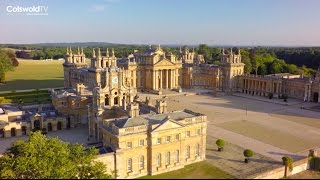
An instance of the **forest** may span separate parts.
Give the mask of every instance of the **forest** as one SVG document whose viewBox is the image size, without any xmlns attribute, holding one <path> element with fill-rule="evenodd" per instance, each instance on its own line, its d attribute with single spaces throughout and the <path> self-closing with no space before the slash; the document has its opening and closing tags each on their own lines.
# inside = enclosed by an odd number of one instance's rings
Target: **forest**
<svg viewBox="0 0 320 180">
<path fill-rule="evenodd" d="M 282 47 L 241 47 L 242 62 L 246 64 L 244 73 L 261 75 L 277 73 L 285 73 L 300 74 L 302 73 L 306 76 L 313 76 L 320 65 L 320 47 L 298 47 L 294 48 Z M 77 46 L 83 47 L 87 58 L 92 56 L 92 48 L 100 48 L 102 53 L 105 53 L 106 48 L 114 48 L 116 57 L 121 58 L 125 58 L 135 50 L 143 51 L 150 47 L 146 45 L 129 45 L 106 43 L 53 43 L 51 44 L 18 45 L 8 44 L 0 45 L 0 47 L 16 49 L 16 54 L 17 58 L 33 59 L 37 60 L 48 59 L 56 59 L 63 58 L 66 52 L 66 47 L 70 46 L 73 48 L 73 52 L 77 52 Z M 189 47 L 190 51 L 193 48 L 196 53 L 203 54 L 207 64 L 219 64 L 222 48 L 220 47 L 212 47 L 205 44 L 201 44 L 196 47 Z M 180 48 L 179 46 L 161 46 L 166 51 L 178 55 Z M 233 51 L 237 50 L 234 46 Z M 181 46 L 182 49 L 187 46 Z M 226 51 L 229 48 L 225 47 Z"/>
</svg>

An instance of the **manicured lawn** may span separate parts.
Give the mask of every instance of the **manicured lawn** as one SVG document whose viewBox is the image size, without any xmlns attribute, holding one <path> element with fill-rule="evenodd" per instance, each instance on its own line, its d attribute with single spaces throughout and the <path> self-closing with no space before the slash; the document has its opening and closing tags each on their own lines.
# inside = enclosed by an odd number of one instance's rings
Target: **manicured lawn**
<svg viewBox="0 0 320 180">
<path fill-rule="evenodd" d="M 172 179 L 170 178 L 179 179 L 189 179 L 193 178 L 204 179 L 230 179 L 234 178 L 234 177 L 227 173 L 211 165 L 205 161 L 197 163 L 196 163 L 189 165 L 188 164 L 185 168 L 157 175 L 151 176 L 144 176 L 137 179 Z"/>
<path fill-rule="evenodd" d="M 14 71 L 6 73 L 6 84 L 0 84 L 0 91 L 9 91 L 18 90 L 33 89 L 50 88 L 59 87 L 63 87 L 63 67 L 62 65 L 63 61 L 42 61 L 26 60 L 22 60 L 18 59 L 19 61 L 19 65 Z"/>
</svg>

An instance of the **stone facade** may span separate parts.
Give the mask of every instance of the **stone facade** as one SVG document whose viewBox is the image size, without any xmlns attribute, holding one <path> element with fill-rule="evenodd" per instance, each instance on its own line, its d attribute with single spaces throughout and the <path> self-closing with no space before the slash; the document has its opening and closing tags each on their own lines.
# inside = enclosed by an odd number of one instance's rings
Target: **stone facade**
<svg viewBox="0 0 320 180">
<path fill-rule="evenodd" d="M 15 107 L 7 105 L 5 105 L 0 108 L 0 138 L 16 137 L 17 136 L 29 135 L 32 130 L 44 130 L 48 132 L 60 130 L 72 127 L 67 119 L 63 116 L 59 116 L 54 108 L 50 106 L 48 107 L 37 106 L 32 108 L 24 108 L 21 110 Z"/>
<path fill-rule="evenodd" d="M 116 178 L 134 178 L 146 175 L 153 175 L 170 171 L 182 168 L 188 164 L 205 160 L 206 138 L 206 116 L 187 110 L 170 112 L 166 112 L 166 101 L 158 101 L 157 104 L 159 112 L 155 113 L 139 115 L 138 113 L 133 116 L 114 119 L 104 119 L 100 125 L 103 136 L 103 143 L 104 147 L 111 148 L 114 154 L 113 159 L 116 164 L 116 168 L 108 171 L 117 171 Z M 138 105 L 130 106 L 133 112 L 137 109 Z"/>
</svg>

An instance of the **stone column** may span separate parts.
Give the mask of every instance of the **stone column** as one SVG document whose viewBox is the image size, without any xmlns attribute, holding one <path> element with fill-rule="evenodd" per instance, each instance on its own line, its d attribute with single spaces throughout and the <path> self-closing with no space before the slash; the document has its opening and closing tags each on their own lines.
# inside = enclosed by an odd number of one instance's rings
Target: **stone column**
<svg viewBox="0 0 320 180">
<path fill-rule="evenodd" d="M 162 77 L 163 71 L 161 70 L 159 70 L 160 74 L 160 87 L 158 87 L 162 89 L 162 88 L 163 80 L 162 82 L 163 78 L 163 75 Z"/>
<path fill-rule="evenodd" d="M 179 73 L 177 68 L 176 70 L 176 74 L 175 72 L 176 76 L 176 87 L 178 87 L 178 83 L 180 83 L 178 81 L 179 77 Z"/>
<path fill-rule="evenodd" d="M 305 85 L 305 90 L 304 97 L 304 101 L 307 101 L 308 97 L 307 99 L 308 91 L 308 87 L 309 86 Z"/>
<path fill-rule="evenodd" d="M 175 71 L 174 69 L 171 70 L 172 74 L 171 77 L 172 75 L 172 88 L 176 88 L 175 83 Z"/>
<path fill-rule="evenodd" d="M 310 83 L 308 90 L 308 101 L 311 101 L 311 85 Z"/>
<path fill-rule="evenodd" d="M 168 75 L 168 71 L 170 70 L 165 70 L 166 74 L 166 87 L 164 88 L 168 89 L 168 83 L 169 85 L 168 80 L 169 82 Z"/>
<path fill-rule="evenodd" d="M 152 75 L 153 79 L 152 82 L 153 84 L 152 83 L 153 90 L 157 89 L 155 88 L 156 84 L 156 79 L 155 72 L 153 69 L 152 73 L 153 71 Z"/>
</svg>

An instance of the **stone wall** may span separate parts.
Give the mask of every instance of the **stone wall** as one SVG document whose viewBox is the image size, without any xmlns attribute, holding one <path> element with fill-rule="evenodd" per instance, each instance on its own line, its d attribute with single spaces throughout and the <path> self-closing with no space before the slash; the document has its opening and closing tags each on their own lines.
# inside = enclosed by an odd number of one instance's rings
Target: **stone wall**
<svg viewBox="0 0 320 180">
<path fill-rule="evenodd" d="M 279 179 L 284 177 L 285 168 L 283 165 L 282 167 L 256 175 L 252 177 L 249 178 L 251 179 Z M 293 169 L 291 172 L 288 167 L 287 176 L 290 176 L 299 173 L 308 169 L 310 169 L 309 163 L 308 162 L 308 158 L 306 158 L 301 160 L 300 160 L 293 163 Z"/>
</svg>

